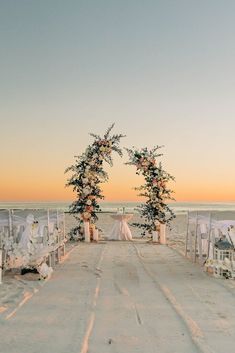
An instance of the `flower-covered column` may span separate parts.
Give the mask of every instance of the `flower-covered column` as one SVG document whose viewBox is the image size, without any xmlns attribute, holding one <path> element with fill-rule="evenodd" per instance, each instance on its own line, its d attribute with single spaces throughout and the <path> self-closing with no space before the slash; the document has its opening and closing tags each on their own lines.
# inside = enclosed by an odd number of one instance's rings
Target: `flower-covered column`
<svg viewBox="0 0 235 353">
<path fill-rule="evenodd" d="M 158 158 L 163 155 L 156 153 L 161 146 L 158 146 L 151 150 L 144 148 L 140 150 L 134 149 L 126 149 L 129 156 L 129 161 L 127 164 L 136 166 L 137 169 L 136 174 L 144 176 L 144 185 L 134 189 L 140 191 L 139 196 L 144 197 L 146 202 L 138 207 L 141 218 L 146 222 L 142 223 L 134 223 L 133 225 L 142 229 L 143 230 L 142 235 L 145 235 L 147 230 L 153 237 L 153 241 L 160 240 L 161 243 L 166 243 L 165 232 L 165 227 L 175 216 L 173 212 L 169 207 L 167 203 L 168 200 L 173 200 L 172 195 L 171 197 L 173 191 L 167 187 L 168 182 L 175 179 L 163 169 L 161 162 L 158 163 Z M 158 239 L 158 234 L 160 239 Z"/>
<path fill-rule="evenodd" d="M 100 207 L 98 203 L 99 200 L 104 198 L 100 185 L 108 180 L 108 176 L 104 169 L 104 162 L 105 162 L 112 166 L 113 165 L 112 158 L 112 152 L 116 152 L 122 157 L 122 152 L 119 146 L 121 138 L 125 135 L 117 134 L 111 135 L 111 131 L 115 125 L 113 124 L 102 137 L 91 133 L 91 135 L 94 139 L 93 143 L 87 147 L 86 151 L 82 155 L 75 157 L 76 159 L 75 164 L 68 168 L 66 172 L 70 171 L 73 173 L 67 182 L 67 186 L 72 186 L 73 190 L 76 194 L 76 200 L 71 205 L 69 211 L 78 221 L 78 226 L 71 231 L 71 236 L 75 238 L 77 234 L 79 238 L 84 238 L 84 225 L 87 221 L 90 224 L 94 224 L 98 218 L 96 212 L 100 210 Z M 87 224 L 86 226 L 86 235 L 87 233 Z"/>
</svg>

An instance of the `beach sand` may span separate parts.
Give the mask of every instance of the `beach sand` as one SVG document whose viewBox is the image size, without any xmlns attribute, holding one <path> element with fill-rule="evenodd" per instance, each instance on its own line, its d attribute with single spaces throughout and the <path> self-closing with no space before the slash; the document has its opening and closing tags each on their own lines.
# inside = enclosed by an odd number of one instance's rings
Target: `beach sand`
<svg viewBox="0 0 235 353">
<path fill-rule="evenodd" d="M 7 272 L 3 280 L 4 284 L 0 286 L 0 313 L 16 306 L 23 300 L 26 295 L 30 294 L 30 295 L 37 291 L 44 285 L 44 281 L 38 281 L 38 275 L 34 274 L 28 274 L 21 276 L 18 270 Z M 171 223 L 171 230 L 167 227 L 167 237 L 168 245 L 183 254 L 185 249 L 185 240 L 187 225 L 187 213 L 182 214 L 178 214 L 176 218 Z M 100 236 L 105 238 L 109 236 L 114 221 L 109 213 L 100 213 L 97 225 L 103 231 L 100 232 Z M 141 221 L 139 215 L 135 213 L 130 223 L 130 228 L 135 239 L 142 239 L 141 230 L 131 226 L 131 222 L 137 222 Z M 235 212 L 227 212 L 214 212 L 213 216 L 217 219 L 235 219 Z M 65 215 L 66 235 L 72 227 L 76 226 L 76 221 L 73 216 L 67 214 Z M 68 242 L 66 245 L 67 251 L 76 244 Z"/>
<path fill-rule="evenodd" d="M 173 240 L 173 238 L 180 243 L 184 242 L 185 234 L 186 236 L 187 220 L 187 214 L 186 213 L 180 214 L 171 222 L 171 228 L 173 229 L 167 228 L 167 235 L 170 240 Z M 97 228 L 101 229 L 100 236 L 106 238 L 108 238 L 115 220 L 111 217 L 112 213 L 99 213 L 99 219 L 97 223 Z M 129 224 L 132 234 L 133 238 L 140 238 L 142 237 L 141 233 L 141 229 L 136 227 L 132 226 L 132 223 L 141 223 L 141 217 L 137 214 L 133 214 L 133 218 L 130 220 Z M 71 228 L 76 226 L 76 221 L 72 215 L 66 214 L 66 232 L 68 233 Z M 146 233 L 146 239 L 148 236 Z"/>
<path fill-rule="evenodd" d="M 199 266 L 191 263 L 176 251 L 166 246 L 154 245 L 142 240 L 132 242 L 105 242 L 89 244 L 82 243 L 75 247 L 66 261 L 59 265 L 49 281 L 21 307 L 14 311 L 9 310 L 1 315 L 1 336 L 0 353 L 45 353 L 49 352 L 62 353 L 104 353 L 109 352 L 144 353 L 190 353 L 233 353 L 235 339 L 234 290 L 226 287 L 223 280 L 217 280 L 206 275 Z"/>
<path fill-rule="evenodd" d="M 38 280 L 38 276 L 34 274 L 20 275 L 16 272 L 9 272 L 4 278 L 4 282 L 0 287 L 0 319 L 2 323 L 0 331 L 8 333 L 8 338 L 2 342 L 0 352 L 15 353 L 50 352 L 87 352 L 85 348 L 89 338 L 89 352 L 99 353 L 108 352 L 156 352 L 155 347 L 160 352 L 222 352 L 222 347 L 213 342 L 217 342 L 215 331 L 226 346 L 226 352 L 234 352 L 234 346 L 231 342 L 234 334 L 235 318 L 233 314 L 235 289 L 234 280 L 217 280 L 204 273 L 200 266 L 192 263 L 179 254 L 184 252 L 184 247 L 187 224 L 187 214 L 179 214 L 171 225 L 172 229 L 167 231 L 169 247 L 149 244 L 141 237 L 140 230 L 131 227 L 135 242 L 131 244 L 119 242 L 108 242 L 104 241 L 99 244 L 68 243 L 67 248 L 71 253 L 63 264 L 58 264 L 49 282 Z M 102 228 L 102 237 L 107 238 L 112 228 L 113 220 L 107 212 L 99 215 L 98 227 Z M 67 340 L 62 344 L 58 339 L 58 346 L 51 342 L 52 346 L 46 348 L 44 338 L 48 336 L 47 327 L 51 321 L 54 326 L 51 333 L 52 338 L 61 332 Z M 66 232 L 77 224 L 73 217 L 66 213 Z M 229 212 L 217 213 L 213 216 L 219 219 L 234 219 L 234 213 Z M 43 337 L 41 344 L 37 339 L 27 346 L 28 338 L 37 333 L 39 329 L 38 337 Z M 73 320 L 62 323 L 60 318 L 72 314 Z M 9 340 L 14 340 L 10 351 L 7 347 Z M 138 221 L 138 215 L 134 215 L 133 221 Z M 40 327 L 39 322 L 44 323 L 45 328 Z M 100 290 L 102 294 L 98 305 Z M 166 320 L 162 327 L 161 320 Z M 111 314 L 106 314 L 108 308 Z M 63 348 L 59 348 L 59 341 Z M 33 327 L 29 326 L 33 322 Z"/>
</svg>

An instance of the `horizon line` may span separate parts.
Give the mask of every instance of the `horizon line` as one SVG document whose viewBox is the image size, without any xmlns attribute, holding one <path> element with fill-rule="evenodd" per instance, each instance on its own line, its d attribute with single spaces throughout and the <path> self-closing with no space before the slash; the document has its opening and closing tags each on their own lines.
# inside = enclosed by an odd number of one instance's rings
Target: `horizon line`
<svg viewBox="0 0 235 353">
<path fill-rule="evenodd" d="M 71 200 L 0 200 L 0 203 L 48 203 L 71 203 L 75 201 Z M 171 200 L 167 203 L 173 203 L 171 204 L 178 203 L 235 203 L 235 200 L 209 200 L 177 200 L 173 201 Z M 104 202 L 113 203 L 125 202 L 128 203 L 144 203 L 144 201 L 140 200 L 110 200 L 106 199 L 108 200 L 101 200 L 100 203 L 106 203 Z"/>
</svg>

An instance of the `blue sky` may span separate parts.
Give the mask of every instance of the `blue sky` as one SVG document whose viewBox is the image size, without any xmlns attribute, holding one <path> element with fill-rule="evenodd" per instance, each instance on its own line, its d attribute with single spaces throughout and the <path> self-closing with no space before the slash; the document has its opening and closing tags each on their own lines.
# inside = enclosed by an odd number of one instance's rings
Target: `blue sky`
<svg viewBox="0 0 235 353">
<path fill-rule="evenodd" d="M 178 199 L 235 199 L 233 184 L 235 176 L 235 168 L 233 164 L 235 123 L 234 83 L 235 79 L 235 20 L 235 2 L 214 0 L 180 1 L 121 0 L 65 1 L 56 0 L 24 1 L 0 0 L 1 78 L 0 82 L 1 162 L 3 171 L 0 182 L 0 191 L 4 199 L 25 198 L 30 199 L 47 198 L 68 198 L 72 196 L 64 187 L 64 168 L 72 162 L 73 156 L 83 151 L 89 141 L 88 134 L 91 130 L 100 134 L 110 123 L 116 122 L 116 130 L 127 134 L 125 145 L 138 147 L 165 144 L 165 163 L 169 171 L 176 176 L 176 193 Z M 112 172 L 107 196 L 112 198 L 111 187 L 123 189 L 123 195 L 138 182 L 132 171 L 126 169 L 118 158 Z M 35 191 L 35 182 L 40 174 L 41 184 Z M 126 175 L 125 179 L 120 178 L 120 173 Z"/>
</svg>

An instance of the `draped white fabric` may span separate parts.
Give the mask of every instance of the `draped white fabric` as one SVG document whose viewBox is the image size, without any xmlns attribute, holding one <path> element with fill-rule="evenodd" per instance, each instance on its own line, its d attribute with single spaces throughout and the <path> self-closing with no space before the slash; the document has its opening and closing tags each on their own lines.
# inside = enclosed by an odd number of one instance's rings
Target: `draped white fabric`
<svg viewBox="0 0 235 353">
<path fill-rule="evenodd" d="M 54 210 L 28 210 L 0 210 L 0 229 L 1 241 L 5 255 L 3 260 L 5 263 L 5 268 L 14 268 L 24 266 L 31 263 L 41 263 L 44 257 L 56 249 L 65 241 L 64 226 L 64 214 L 62 211 Z"/>
<path fill-rule="evenodd" d="M 227 240 L 235 245 L 235 220 L 219 220 L 215 219 L 217 214 L 210 213 L 200 214 L 197 212 L 190 212 L 188 215 L 188 231 L 187 236 L 189 236 L 189 248 L 191 243 L 191 250 L 193 241 L 193 244 L 197 243 L 197 250 L 201 252 L 204 257 L 209 257 L 209 259 L 213 259 L 213 253 L 214 245 L 217 240 L 223 236 L 227 238 Z M 199 248 L 201 245 L 201 251 Z"/>
<path fill-rule="evenodd" d="M 132 236 L 131 232 L 127 223 L 133 216 L 132 214 L 118 214 L 110 216 L 114 219 L 113 229 L 112 227 L 112 229 L 109 238 L 111 240 L 128 240 L 128 241 L 132 240 Z"/>
</svg>

